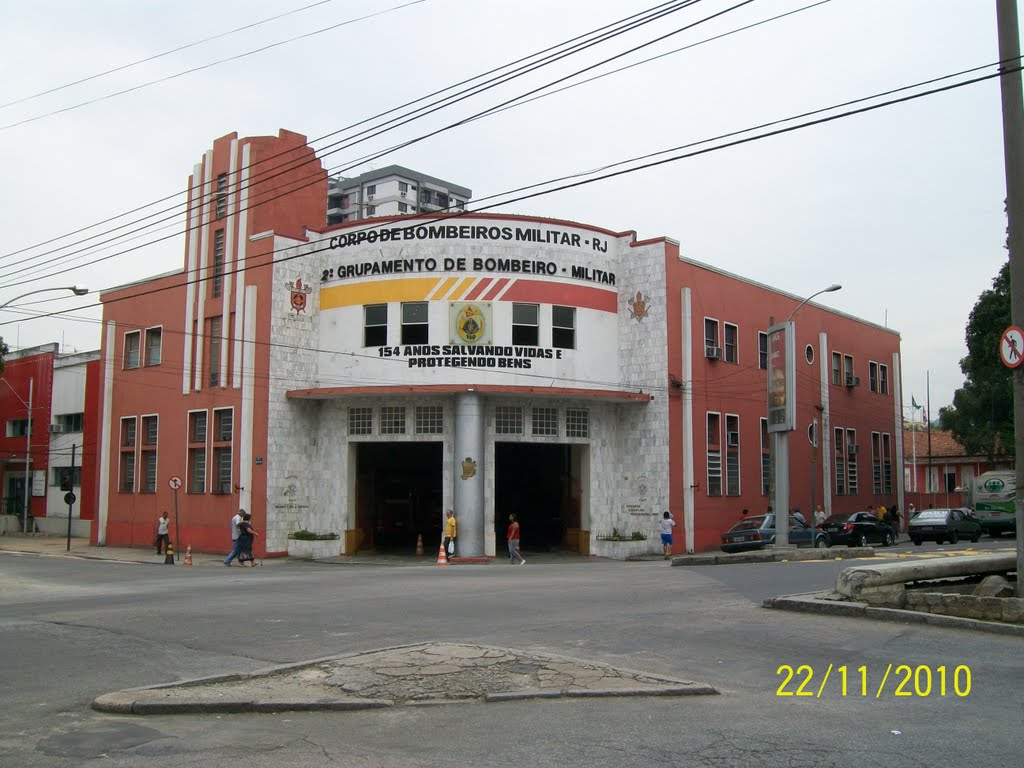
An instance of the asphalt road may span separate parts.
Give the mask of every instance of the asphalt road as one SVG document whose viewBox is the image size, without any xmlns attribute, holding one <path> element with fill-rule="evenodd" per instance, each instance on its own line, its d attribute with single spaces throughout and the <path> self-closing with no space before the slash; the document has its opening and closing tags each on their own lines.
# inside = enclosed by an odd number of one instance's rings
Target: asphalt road
<svg viewBox="0 0 1024 768">
<path fill-rule="evenodd" d="M 0 553 L 0 766 L 219 766 L 236 760 L 250 766 L 651 766 L 939 766 L 1019 764 L 1024 696 L 1024 648 L 1018 639 L 960 630 L 768 611 L 759 606 L 764 596 L 828 587 L 842 563 L 790 563 L 682 568 L 663 562 L 604 562 L 407 568 L 289 563 L 257 569 L 176 568 Z M 713 684 L 722 695 L 681 699 L 568 700 L 422 707 L 355 713 L 118 717 L 94 713 L 86 706 L 98 694 L 125 688 L 428 640 L 456 640 L 562 654 Z M 897 697 L 895 672 L 875 696 L 889 664 L 930 667 L 935 678 L 930 695 Z M 830 662 L 835 668 L 819 697 L 778 696 L 780 665 L 810 666 L 815 694 Z M 966 698 L 954 694 L 953 670 L 961 664 L 971 669 L 971 689 Z M 938 667 L 947 667 L 946 696 L 938 695 Z M 847 665 L 847 692 L 842 694 L 838 665 Z M 862 675 L 867 678 L 868 696 L 861 696 Z M 797 689 L 799 675 L 784 690 Z"/>
</svg>

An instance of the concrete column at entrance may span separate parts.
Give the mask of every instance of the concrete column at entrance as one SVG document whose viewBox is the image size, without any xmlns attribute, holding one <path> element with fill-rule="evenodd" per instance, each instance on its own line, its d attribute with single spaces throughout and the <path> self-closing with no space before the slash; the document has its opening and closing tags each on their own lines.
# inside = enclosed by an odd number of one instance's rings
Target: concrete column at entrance
<svg viewBox="0 0 1024 768">
<path fill-rule="evenodd" d="M 481 557 L 485 555 L 484 546 L 484 406 L 483 399 L 478 393 L 468 392 L 457 395 L 455 401 L 454 445 L 454 509 L 458 522 L 458 554 L 467 557 Z"/>
</svg>

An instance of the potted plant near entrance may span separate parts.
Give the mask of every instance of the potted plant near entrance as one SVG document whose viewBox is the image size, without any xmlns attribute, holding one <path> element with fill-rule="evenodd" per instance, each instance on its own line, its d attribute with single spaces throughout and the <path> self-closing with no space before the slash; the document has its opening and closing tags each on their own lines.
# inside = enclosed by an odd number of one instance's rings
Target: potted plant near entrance
<svg viewBox="0 0 1024 768">
<path fill-rule="evenodd" d="M 611 533 L 596 534 L 591 554 L 602 557 L 625 560 L 643 556 L 652 553 L 651 545 L 646 534 L 640 531 L 627 532 L 621 532 L 615 527 Z"/>
<path fill-rule="evenodd" d="M 337 533 L 318 534 L 304 529 L 301 529 L 288 534 L 287 548 L 289 557 L 313 560 L 339 556 L 341 552 L 341 540 Z"/>
</svg>

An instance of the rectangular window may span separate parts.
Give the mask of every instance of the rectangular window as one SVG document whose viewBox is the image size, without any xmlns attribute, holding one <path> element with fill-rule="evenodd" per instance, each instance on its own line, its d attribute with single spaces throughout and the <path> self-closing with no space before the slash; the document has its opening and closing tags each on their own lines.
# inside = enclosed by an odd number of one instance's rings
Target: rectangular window
<svg viewBox="0 0 1024 768">
<path fill-rule="evenodd" d="M 142 444 L 145 446 L 156 446 L 158 441 L 158 416 L 154 415 L 142 416 Z"/>
<path fill-rule="evenodd" d="M 162 329 L 158 327 L 146 329 L 145 366 L 152 366 L 161 364 L 162 344 Z"/>
<path fill-rule="evenodd" d="M 845 381 L 844 379 L 844 384 L 850 385 L 850 383 L 854 376 L 854 358 L 849 355 L 844 355 L 843 358 Z"/>
<path fill-rule="evenodd" d="M 407 213 L 408 211 L 408 204 L 406 203 L 402 202 L 398 203 L 398 209 L 400 213 Z"/>
<path fill-rule="evenodd" d="M 6 432 L 7 437 L 25 437 L 28 430 L 28 419 L 7 419 Z"/>
<path fill-rule="evenodd" d="M 408 193 L 408 183 L 399 181 L 398 183 L 399 193 Z"/>
<path fill-rule="evenodd" d="M 534 346 L 539 346 L 539 305 L 531 304 L 513 303 L 512 324 L 512 341 L 513 345 Z"/>
<path fill-rule="evenodd" d="M 194 443 L 201 443 L 205 444 L 207 431 L 207 415 L 206 411 L 197 411 L 189 413 L 189 442 Z"/>
<path fill-rule="evenodd" d="M 348 415 L 349 431 L 349 435 L 369 435 L 373 433 L 373 409 L 370 407 L 350 407 Z"/>
<path fill-rule="evenodd" d="M 707 431 L 706 435 L 707 457 L 707 496 L 722 496 L 722 460 L 720 430 L 720 414 L 708 412 L 706 418 Z"/>
<path fill-rule="evenodd" d="M 227 174 L 225 173 L 217 176 L 216 201 L 216 218 L 220 219 L 225 217 L 227 212 L 227 199 L 228 181 Z"/>
<path fill-rule="evenodd" d="M 123 364 L 125 369 L 133 369 L 139 367 L 140 342 L 140 331 L 135 331 L 124 334 L 124 362 Z"/>
<path fill-rule="evenodd" d="M 157 488 L 157 452 L 154 450 L 142 450 L 141 455 L 141 493 L 155 493 Z"/>
<path fill-rule="evenodd" d="M 380 410 L 380 434 L 406 434 L 406 408 L 403 406 L 382 406 Z"/>
<path fill-rule="evenodd" d="M 84 423 L 84 414 L 80 413 L 74 413 L 70 414 L 61 414 L 56 417 L 56 422 L 60 428 L 60 431 L 64 433 L 73 433 L 82 432 Z"/>
<path fill-rule="evenodd" d="M 498 434 L 506 434 L 519 435 L 523 434 L 523 409 L 519 406 L 497 406 L 495 410 L 495 432 Z"/>
<path fill-rule="evenodd" d="M 878 364 L 872 361 L 869 361 L 869 391 L 875 393 L 879 392 L 878 371 Z"/>
<path fill-rule="evenodd" d="M 552 306 L 552 346 L 556 348 L 569 349 L 575 349 L 575 307 Z"/>
<path fill-rule="evenodd" d="M 843 385 L 842 371 L 842 357 L 840 352 L 832 352 L 831 360 L 832 380 L 832 385 L 841 386 Z"/>
<path fill-rule="evenodd" d="M 134 447 L 136 444 L 136 427 L 137 429 L 136 417 L 125 417 L 121 419 L 121 447 Z"/>
<path fill-rule="evenodd" d="M 437 405 L 415 407 L 415 430 L 416 434 L 442 434 L 444 427 L 444 411 L 443 406 Z"/>
<path fill-rule="evenodd" d="M 883 395 L 889 394 L 888 371 L 888 367 L 885 365 L 879 365 L 879 393 Z"/>
<path fill-rule="evenodd" d="M 428 344 L 428 302 L 406 302 L 401 304 L 401 344 Z"/>
<path fill-rule="evenodd" d="M 854 495 L 858 493 L 858 466 L 857 453 L 852 451 L 850 447 L 857 445 L 856 440 L 856 431 L 853 429 L 846 429 L 847 449 L 847 463 L 848 491 L 850 495 Z"/>
<path fill-rule="evenodd" d="M 120 491 L 123 493 L 135 493 L 135 455 L 134 451 L 122 451 L 120 459 Z"/>
<path fill-rule="evenodd" d="M 209 377 L 209 386 L 218 386 L 220 383 L 220 369 L 222 337 L 222 318 L 219 316 L 210 318 L 209 325 L 209 359 L 208 363 Z"/>
<path fill-rule="evenodd" d="M 376 212 L 376 206 L 371 204 L 366 206 L 366 216 L 374 216 Z"/>
<path fill-rule="evenodd" d="M 583 438 L 589 438 L 589 412 L 587 409 L 569 408 L 566 411 L 566 437 Z"/>
<path fill-rule="evenodd" d="M 216 442 L 230 442 L 233 438 L 233 409 L 229 408 L 221 408 L 219 409 L 214 409 L 214 435 L 213 440 Z"/>
<path fill-rule="evenodd" d="M 73 488 L 81 487 L 81 473 L 82 469 L 81 465 L 75 465 L 73 474 L 71 466 L 55 467 L 51 467 L 51 486 L 60 487 L 62 484 L 66 475 L 71 475 L 72 483 Z"/>
<path fill-rule="evenodd" d="M 214 478 L 212 492 L 215 494 L 230 494 L 232 491 L 232 446 L 215 446 L 213 449 L 213 456 L 214 464 L 213 468 Z"/>
<path fill-rule="evenodd" d="M 558 436 L 558 412 L 556 408 L 532 408 L 532 435 Z"/>
<path fill-rule="evenodd" d="M 735 415 L 726 415 L 726 481 L 725 492 L 727 496 L 740 496 L 740 464 L 739 431 L 739 417 Z"/>
<path fill-rule="evenodd" d="M 845 432 L 844 428 L 835 428 L 834 433 L 834 471 L 835 495 L 846 495 L 846 464 L 845 459 L 846 455 Z"/>
<path fill-rule="evenodd" d="M 760 420 L 761 444 L 761 495 L 768 496 L 770 491 L 771 483 L 771 464 L 770 437 L 768 431 L 768 424 L 767 419 L 762 417 Z"/>
<path fill-rule="evenodd" d="M 882 492 L 882 465 L 880 441 L 880 434 L 877 432 L 871 432 L 871 439 L 872 465 L 872 475 L 873 493 L 879 496 Z"/>
<path fill-rule="evenodd" d="M 737 347 L 738 341 L 738 326 L 728 323 L 724 323 L 724 358 L 726 362 L 733 363 L 738 363 L 738 351 Z"/>
<path fill-rule="evenodd" d="M 762 370 L 767 370 L 768 366 L 768 334 L 765 332 L 758 332 L 758 367 Z"/>
<path fill-rule="evenodd" d="M 719 331 L 719 325 L 717 320 L 705 318 L 704 323 L 704 331 L 705 347 L 718 347 Z"/>
<path fill-rule="evenodd" d="M 890 435 L 884 432 L 881 436 L 882 483 L 882 490 L 883 494 L 888 495 L 892 493 L 892 459 Z"/>
<path fill-rule="evenodd" d="M 364 347 L 383 346 L 387 345 L 387 304 L 382 304 L 364 306 Z"/>
<path fill-rule="evenodd" d="M 375 184 L 371 184 L 366 187 L 366 194 L 369 195 L 375 195 L 376 193 L 376 186 Z"/>
<path fill-rule="evenodd" d="M 948 467 L 944 469 L 945 485 L 945 492 L 950 493 L 955 492 L 957 486 L 956 479 L 956 473 L 955 468 Z"/>
<path fill-rule="evenodd" d="M 225 253 L 225 229 L 218 229 L 215 233 L 213 260 L 211 274 L 212 272 L 212 297 L 221 297 L 223 290 L 223 284 Z"/>
<path fill-rule="evenodd" d="M 206 493 L 207 458 L 206 447 L 208 428 L 208 413 L 204 411 L 193 411 L 188 414 L 188 442 L 187 493 L 198 494 Z"/>
</svg>

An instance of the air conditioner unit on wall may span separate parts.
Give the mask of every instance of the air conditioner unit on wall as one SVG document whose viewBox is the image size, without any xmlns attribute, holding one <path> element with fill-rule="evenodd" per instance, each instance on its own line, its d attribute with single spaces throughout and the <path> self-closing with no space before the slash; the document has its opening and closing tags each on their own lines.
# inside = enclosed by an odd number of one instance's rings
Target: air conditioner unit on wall
<svg viewBox="0 0 1024 768">
<path fill-rule="evenodd" d="M 723 351 L 721 347 L 713 346 L 705 346 L 705 357 L 712 359 L 722 359 L 723 355 Z"/>
<path fill-rule="evenodd" d="M 49 424 L 49 434 L 63 434 L 65 431 L 64 426 L 60 424 Z"/>
<path fill-rule="evenodd" d="M 735 431 L 727 432 L 727 447 L 739 447 L 739 433 Z"/>
<path fill-rule="evenodd" d="M 375 199 L 375 195 L 371 195 L 373 194 L 369 195 L 368 194 L 367 198 L 369 201 L 373 201 Z"/>
<path fill-rule="evenodd" d="M 845 378 L 845 386 L 850 387 L 855 387 L 860 385 L 860 377 L 848 374 Z"/>
</svg>

